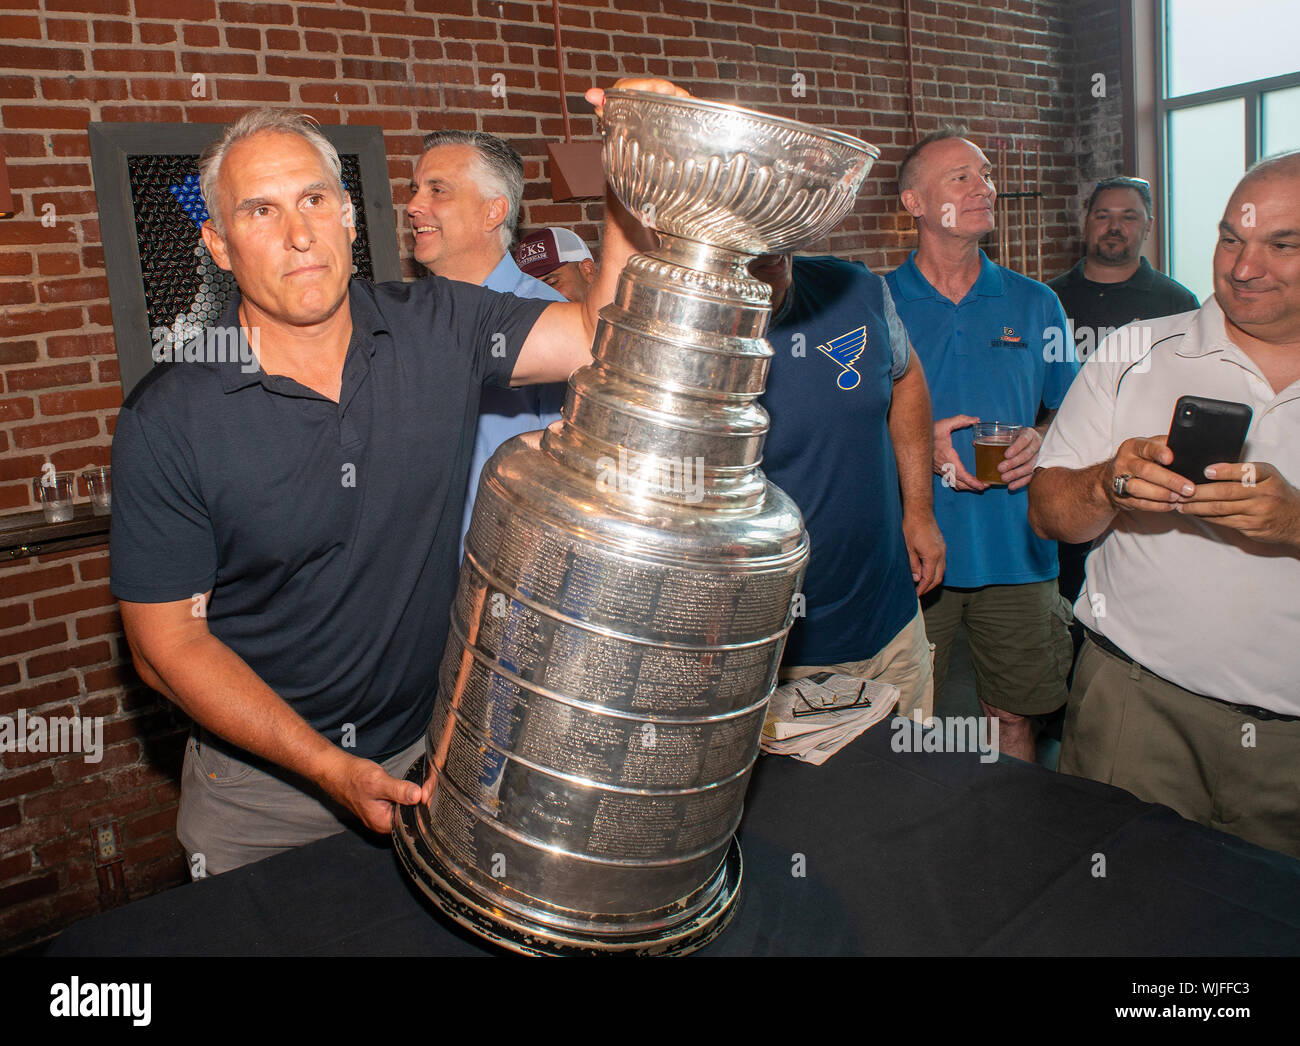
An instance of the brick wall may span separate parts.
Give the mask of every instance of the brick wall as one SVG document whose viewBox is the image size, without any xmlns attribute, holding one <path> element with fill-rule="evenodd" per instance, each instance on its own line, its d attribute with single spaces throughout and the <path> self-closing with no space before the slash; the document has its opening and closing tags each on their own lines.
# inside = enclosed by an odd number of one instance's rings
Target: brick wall
<svg viewBox="0 0 1300 1046">
<path fill-rule="evenodd" d="M 544 168 L 545 142 L 562 140 L 549 4 L 536 0 L 382 0 L 259 4 L 218 0 L 47 0 L 12 3 L 0 13 L 0 130 L 21 214 L 0 224 L 0 512 L 29 508 L 28 481 L 47 459 L 63 470 L 106 462 L 120 390 L 85 126 L 90 120 L 225 122 L 261 102 L 296 106 L 325 123 L 382 125 L 398 202 L 423 132 L 441 126 L 482 128 L 512 139 L 526 159 L 525 227 L 562 223 L 595 240 L 599 205 L 551 202 Z M 178 715 L 134 678 L 107 586 L 107 551 L 102 547 L 0 566 L 0 715 L 29 711 L 107 716 L 106 754 L 96 767 L 69 756 L 6 755 L 0 773 L 0 952 L 40 937 L 99 905 L 87 825 L 109 812 L 120 818 L 128 889 L 134 897 L 181 880 L 185 869 L 171 835 L 183 726 Z M 563 0 L 570 97 L 577 111 L 584 86 L 631 74 L 669 75 L 704 98 L 737 102 L 858 134 L 883 149 L 882 161 L 850 218 L 822 247 L 888 270 L 905 259 L 913 234 L 893 195 L 894 166 L 909 143 L 902 1 Z M 984 143 L 1000 135 L 1044 154 L 1046 273 L 1062 271 L 1077 254 L 1072 206 L 1080 183 L 1076 15 L 1064 0 L 913 0 L 913 38 L 920 132 L 960 120 Z M 591 116 L 574 118 L 575 136 L 593 135 Z M 506 97 L 492 94 L 501 73 Z"/>
<path fill-rule="evenodd" d="M 1074 91 L 1076 100 L 1078 175 L 1081 199 L 1073 214 L 1081 220 L 1080 210 L 1095 183 L 1103 178 L 1143 172 L 1124 171 L 1124 139 L 1118 131 L 1122 124 L 1125 93 L 1120 46 L 1121 0 L 1081 0 L 1071 13 L 1072 37 L 1076 46 Z"/>
</svg>

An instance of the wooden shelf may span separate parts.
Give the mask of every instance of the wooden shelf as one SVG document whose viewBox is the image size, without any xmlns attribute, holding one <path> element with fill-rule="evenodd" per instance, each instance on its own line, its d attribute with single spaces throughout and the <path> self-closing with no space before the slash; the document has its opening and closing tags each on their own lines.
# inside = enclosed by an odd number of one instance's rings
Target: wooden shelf
<svg viewBox="0 0 1300 1046">
<path fill-rule="evenodd" d="M 108 539 L 111 516 L 94 516 L 90 503 L 74 505 L 74 519 L 65 522 L 47 523 L 42 510 L 0 517 L 0 563 L 61 551 L 105 543 Z"/>
</svg>

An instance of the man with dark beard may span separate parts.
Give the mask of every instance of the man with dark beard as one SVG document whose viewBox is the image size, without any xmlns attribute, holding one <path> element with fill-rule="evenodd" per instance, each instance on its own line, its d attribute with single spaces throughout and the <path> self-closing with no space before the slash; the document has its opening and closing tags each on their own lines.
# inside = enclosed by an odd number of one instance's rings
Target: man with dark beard
<svg viewBox="0 0 1300 1046">
<path fill-rule="evenodd" d="M 1153 206 L 1150 186 L 1144 179 L 1117 177 L 1099 181 L 1088 200 L 1083 227 L 1087 255 L 1074 267 L 1047 284 L 1059 297 L 1073 329 L 1074 343 L 1081 363 L 1114 330 L 1136 321 L 1167 316 L 1197 309 L 1200 303 L 1189 289 L 1152 268 L 1140 252 L 1152 225 Z M 1061 594 L 1073 603 L 1083 584 L 1084 562 L 1091 543 L 1077 544 L 1059 542 L 1060 573 L 1058 581 Z M 1083 637 L 1075 628 L 1074 642 L 1076 654 Z"/>
</svg>

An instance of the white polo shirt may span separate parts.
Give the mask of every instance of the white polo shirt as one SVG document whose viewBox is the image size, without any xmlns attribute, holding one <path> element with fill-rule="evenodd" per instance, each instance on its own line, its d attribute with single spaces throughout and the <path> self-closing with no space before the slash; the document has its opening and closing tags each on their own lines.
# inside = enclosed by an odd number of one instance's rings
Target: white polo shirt
<svg viewBox="0 0 1300 1046">
<path fill-rule="evenodd" d="M 1265 544 L 1196 517 L 1175 513 L 1119 512 L 1087 557 L 1085 585 L 1074 609 L 1079 621 L 1105 636 L 1147 669 L 1192 691 L 1227 702 L 1259 706 L 1283 714 L 1300 715 L 1300 554 L 1281 545 Z M 1102 342 L 1075 379 L 1040 450 L 1038 466 L 1081 468 L 1109 459 L 1124 439 L 1168 434 L 1176 401 L 1183 394 L 1247 403 L 1254 413 L 1241 460 L 1271 463 L 1292 485 L 1300 485 L 1300 380 L 1276 394 L 1252 360 L 1226 337 L 1223 312 L 1212 296 L 1199 311 L 1130 324 Z"/>
</svg>

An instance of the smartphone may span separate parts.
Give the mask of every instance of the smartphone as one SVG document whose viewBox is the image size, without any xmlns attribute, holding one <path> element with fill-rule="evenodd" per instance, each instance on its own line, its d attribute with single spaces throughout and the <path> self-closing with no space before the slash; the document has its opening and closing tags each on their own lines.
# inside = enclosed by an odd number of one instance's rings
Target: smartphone
<svg viewBox="0 0 1300 1046">
<path fill-rule="evenodd" d="M 1194 396 L 1182 396 L 1176 403 L 1167 442 L 1174 455 L 1170 468 L 1195 484 L 1207 482 L 1203 469 L 1214 463 L 1239 461 L 1253 414 L 1252 407 L 1242 403 Z"/>
</svg>

